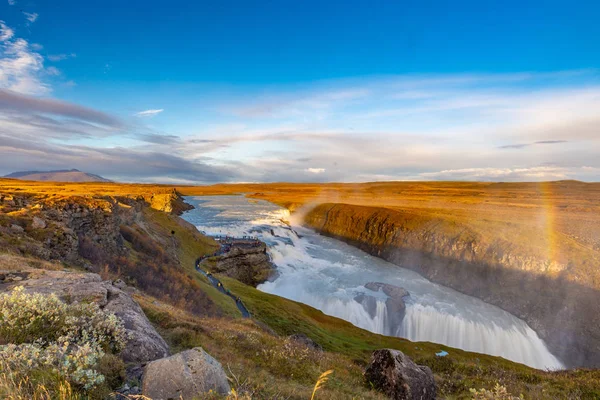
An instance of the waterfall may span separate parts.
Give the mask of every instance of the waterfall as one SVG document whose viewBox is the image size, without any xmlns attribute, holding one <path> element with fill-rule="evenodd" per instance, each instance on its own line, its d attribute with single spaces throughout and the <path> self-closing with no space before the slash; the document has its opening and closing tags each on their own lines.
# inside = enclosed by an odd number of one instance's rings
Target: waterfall
<svg viewBox="0 0 600 400">
<path fill-rule="evenodd" d="M 259 285 L 260 290 L 306 304 L 372 332 L 406 338 L 412 341 L 427 341 L 475 352 L 499 356 L 540 369 L 563 369 L 562 363 L 550 353 L 545 344 L 525 322 L 497 307 L 429 281 L 415 272 L 398 267 L 339 241 L 319 235 L 312 231 L 296 226 L 292 229 L 281 221 L 289 218 L 288 211 L 265 201 L 248 202 L 242 195 L 187 198 L 196 208 L 184 214 L 184 218 L 209 234 L 227 234 L 235 236 L 255 235 L 268 244 L 270 256 L 278 268 L 279 276 L 276 280 Z M 391 314 L 386 304 L 387 295 L 367 289 L 364 285 L 369 282 L 382 282 L 406 289 L 411 294 L 407 298 L 404 318 Z"/>
</svg>

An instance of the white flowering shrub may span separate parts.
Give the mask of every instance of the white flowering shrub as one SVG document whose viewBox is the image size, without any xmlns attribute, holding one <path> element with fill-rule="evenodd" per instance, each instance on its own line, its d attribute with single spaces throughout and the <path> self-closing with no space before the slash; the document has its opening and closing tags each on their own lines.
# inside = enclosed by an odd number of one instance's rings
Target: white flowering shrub
<svg viewBox="0 0 600 400">
<path fill-rule="evenodd" d="M 478 390 L 473 388 L 469 389 L 472 396 L 472 400 L 521 400 L 524 398 L 523 395 L 518 396 L 514 396 L 510 394 L 506 388 L 498 383 L 497 382 L 493 390 L 489 390 L 483 389 Z"/>
<path fill-rule="evenodd" d="M 50 368 L 55 373 L 82 388 L 89 389 L 103 382 L 105 377 L 94 369 L 100 360 L 106 353 L 119 353 L 124 347 L 127 340 L 127 334 L 120 320 L 114 314 L 106 314 L 95 304 L 66 304 L 54 295 L 30 294 L 25 293 L 23 287 L 17 287 L 9 293 L 0 295 L 0 343 L 9 343 L 0 346 L 0 369 L 9 370 L 26 377 L 31 370 Z"/>
</svg>

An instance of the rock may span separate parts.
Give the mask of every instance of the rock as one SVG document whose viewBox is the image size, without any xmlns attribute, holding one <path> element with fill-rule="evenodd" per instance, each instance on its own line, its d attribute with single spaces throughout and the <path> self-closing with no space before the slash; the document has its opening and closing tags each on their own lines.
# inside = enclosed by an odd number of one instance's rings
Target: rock
<svg viewBox="0 0 600 400">
<path fill-rule="evenodd" d="M 319 344 L 314 341 L 306 335 L 302 333 L 298 333 L 300 334 L 294 334 L 289 336 L 288 338 L 302 344 L 311 349 L 322 352 L 323 351 L 323 347 Z"/>
<path fill-rule="evenodd" d="M 157 210 L 176 215 L 180 215 L 184 212 L 193 209 L 194 207 L 184 201 L 180 194 L 173 190 L 173 192 L 169 193 L 154 194 L 148 199 L 151 207 Z"/>
<path fill-rule="evenodd" d="M 387 349 L 382 349 L 374 352 L 364 375 L 369 384 L 378 390 L 384 393 L 392 399 L 399 400 L 430 400 L 436 398 L 436 387 L 432 371 L 427 366 L 420 366 L 414 363 L 411 359 L 401 352 L 397 350 Z"/>
<path fill-rule="evenodd" d="M 164 340 L 150 323 L 140 306 L 133 299 L 129 294 L 105 282 L 107 289 L 107 294 L 108 302 L 104 309 L 105 311 L 113 313 L 123 321 L 125 327 L 130 333 L 130 338 L 126 346 L 121 355 L 124 361 L 129 362 L 141 362 L 158 359 L 167 356 L 169 352 L 168 346 Z"/>
<path fill-rule="evenodd" d="M 370 282 L 364 285 L 366 288 L 376 292 L 381 291 L 389 297 L 386 300 L 386 308 L 388 319 L 387 330 L 384 334 L 392 336 L 396 336 L 396 332 L 402 321 L 405 315 L 406 306 L 403 298 L 409 296 L 409 292 L 400 287 L 388 284 L 377 282 Z M 362 304 L 363 308 L 368 312 L 371 317 L 375 317 L 377 310 L 377 299 L 373 296 L 366 294 L 360 294 L 353 299 Z"/>
<path fill-rule="evenodd" d="M 234 244 L 228 252 L 215 258 L 215 263 L 211 267 L 211 272 L 223 274 L 248 285 L 256 287 L 257 285 L 273 278 L 276 273 L 276 267 L 271 261 L 267 252 L 266 244 L 262 242 L 255 246 L 246 246 Z"/>
<path fill-rule="evenodd" d="M 151 362 L 145 367 L 142 385 L 142 394 L 154 400 L 181 399 L 185 400 L 196 398 L 201 394 L 207 393 L 211 390 L 225 396 L 230 390 L 226 375 L 220 363 L 199 347 L 197 347 L 172 356 Z"/>
<path fill-rule="evenodd" d="M 409 296 L 409 292 L 405 289 L 401 287 L 396 286 L 389 284 L 378 282 L 370 282 L 364 285 L 364 286 L 370 290 L 377 291 L 381 290 L 387 295 L 391 298 L 399 300 L 402 300 L 403 297 Z"/>
<path fill-rule="evenodd" d="M 32 227 L 35 229 L 45 229 L 47 225 L 45 221 L 42 219 L 36 216 L 34 216 L 33 219 Z"/>
<path fill-rule="evenodd" d="M 113 285 L 118 288 L 122 290 L 125 290 L 127 286 L 121 279 L 116 279 L 118 280 L 113 281 Z"/>
<path fill-rule="evenodd" d="M 14 224 L 12 224 L 10 228 L 11 228 L 11 230 L 17 233 L 22 233 L 24 232 L 24 228 L 18 225 Z"/>
<path fill-rule="evenodd" d="M 91 273 L 78 273 L 59 271 L 47 271 L 37 270 L 18 283 L 25 287 L 26 292 L 33 293 L 43 293 L 47 294 L 54 293 L 63 300 L 69 302 L 93 302 L 106 312 L 113 313 L 122 320 L 124 326 L 131 337 L 121 355 L 124 361 L 130 363 L 138 363 L 150 361 L 168 356 L 169 352 L 167 344 L 150 323 L 141 308 L 129 294 L 114 285 L 109 281 L 103 281 L 99 275 Z"/>
</svg>

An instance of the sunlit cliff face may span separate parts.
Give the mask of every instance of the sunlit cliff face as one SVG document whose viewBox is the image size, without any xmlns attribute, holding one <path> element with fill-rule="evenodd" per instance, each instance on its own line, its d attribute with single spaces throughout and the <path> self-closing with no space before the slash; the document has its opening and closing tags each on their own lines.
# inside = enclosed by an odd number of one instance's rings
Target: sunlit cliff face
<svg viewBox="0 0 600 400">
<path fill-rule="evenodd" d="M 278 277 L 259 286 L 261 290 L 313 306 L 328 314 L 347 320 L 360 327 L 381 334 L 404 337 L 414 341 L 430 341 L 468 350 L 500 356 L 539 368 L 560 368 L 564 365 L 551 354 L 542 340 L 526 323 L 498 308 L 428 281 L 414 272 L 393 265 L 333 239 L 329 239 L 292 224 L 292 229 L 281 220 L 290 213 L 270 203 L 236 196 L 187 198 L 196 208 L 183 216 L 208 234 L 226 234 L 235 236 L 254 235 L 269 244 L 269 253 L 278 270 Z M 406 300 L 406 313 L 387 306 L 385 294 L 372 291 L 363 286 L 369 282 L 382 282 L 404 288 L 411 294 Z"/>
</svg>

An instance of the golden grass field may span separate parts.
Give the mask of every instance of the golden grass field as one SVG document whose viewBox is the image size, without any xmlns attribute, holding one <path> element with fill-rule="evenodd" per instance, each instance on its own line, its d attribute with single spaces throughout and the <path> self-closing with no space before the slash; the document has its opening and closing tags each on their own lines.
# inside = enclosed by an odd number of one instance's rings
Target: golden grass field
<svg viewBox="0 0 600 400">
<path fill-rule="evenodd" d="M 449 349 L 450 357 L 439 359 L 432 355 L 442 346 L 429 343 L 414 344 L 399 338 L 387 338 L 367 332 L 304 305 L 264 293 L 233 280 L 221 277 L 222 281 L 249 306 L 257 322 L 240 320 L 235 305 L 213 288 L 193 270 L 193 260 L 198 255 L 211 252 L 211 241 L 181 227 L 177 217 L 147 208 L 142 213 L 145 228 L 136 230 L 139 236 L 161 248 L 180 262 L 173 271 L 181 282 L 186 282 L 181 272 L 193 279 L 204 300 L 205 313 L 193 314 L 175 299 L 161 298 L 143 289 L 137 299 L 175 351 L 201 345 L 223 362 L 239 380 L 235 386 L 242 390 L 245 386 L 259 398 L 280 395 L 289 398 L 307 398 L 315 381 L 325 369 L 336 369 L 331 381 L 319 398 L 381 398 L 378 394 L 363 386 L 361 374 L 371 350 L 383 346 L 401 349 L 419 362 L 430 366 L 435 373 L 440 395 L 446 398 L 469 398 L 469 388 L 492 388 L 498 381 L 516 395 L 523 393 L 526 398 L 597 398 L 598 371 L 576 370 L 556 373 L 539 371 L 495 357 Z M 521 243 L 517 250 L 547 252 L 552 243 L 554 257 L 597 257 L 600 250 L 600 185 L 576 182 L 526 183 L 402 182 L 356 184 L 254 184 L 175 187 L 182 195 L 219 195 L 240 193 L 273 202 L 299 212 L 320 203 L 340 203 L 401 211 L 418 217 L 443 220 L 448 228 L 466 226 L 491 239 L 501 237 L 514 243 Z M 0 179 L 0 197 L 33 196 L 44 204 L 66 201 L 94 204 L 94 200 L 123 196 L 147 198 L 153 194 L 171 193 L 174 187 L 169 185 L 32 182 Z M 316 365 L 311 358 L 290 357 L 285 335 L 302 332 L 318 340 L 328 351 Z M 65 264 L 49 264 L 42 260 L 28 259 L 25 266 L 36 268 L 63 268 Z M 3 268 L 25 259 L 4 254 L 0 260 Z M 168 239 L 172 230 L 177 230 L 178 243 L 174 248 Z M 132 254 L 141 257 L 141 253 L 132 248 Z M 270 327 L 263 331 L 262 323 Z"/>
<path fill-rule="evenodd" d="M 267 200 L 295 211 L 322 203 L 341 203 L 391 209 L 423 217 L 432 217 L 461 225 L 465 225 L 492 241 L 497 238 L 512 241 L 517 251 L 525 254 L 550 258 L 566 263 L 578 258 L 600 258 L 600 183 L 586 183 L 574 181 L 527 183 L 437 182 L 392 182 L 349 184 L 299 184 L 281 183 L 259 184 L 222 184 L 207 186 L 183 186 L 105 183 L 65 183 L 21 181 L 9 179 L 0 179 L 0 193 L 36 193 L 50 200 L 78 196 L 86 197 L 101 196 L 147 196 L 153 193 L 165 193 L 175 189 L 184 195 L 219 195 L 243 193 L 255 198 Z M 600 286 L 599 280 L 592 286 Z"/>
</svg>

